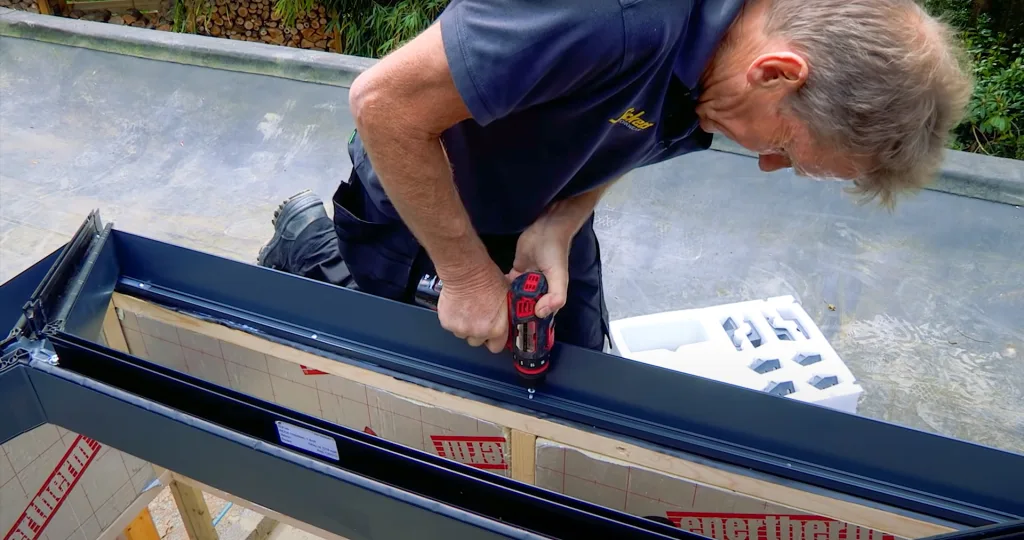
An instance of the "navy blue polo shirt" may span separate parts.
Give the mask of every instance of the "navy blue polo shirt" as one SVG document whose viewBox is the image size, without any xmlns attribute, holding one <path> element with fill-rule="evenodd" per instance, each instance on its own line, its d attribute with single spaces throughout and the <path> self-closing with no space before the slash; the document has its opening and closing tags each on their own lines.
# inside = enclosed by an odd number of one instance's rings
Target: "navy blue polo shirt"
<svg viewBox="0 0 1024 540">
<path fill-rule="evenodd" d="M 524 230 L 554 201 L 585 192 L 637 168 L 711 146 L 711 135 L 700 130 L 695 112 L 699 78 L 744 0 L 453 0 L 439 17 L 445 52 L 457 88 L 473 117 L 445 131 L 442 138 L 458 190 L 475 227 L 480 234 L 508 234 Z M 350 147 L 354 165 L 371 198 L 383 212 L 398 218 L 369 163 L 357 135 Z"/>
</svg>

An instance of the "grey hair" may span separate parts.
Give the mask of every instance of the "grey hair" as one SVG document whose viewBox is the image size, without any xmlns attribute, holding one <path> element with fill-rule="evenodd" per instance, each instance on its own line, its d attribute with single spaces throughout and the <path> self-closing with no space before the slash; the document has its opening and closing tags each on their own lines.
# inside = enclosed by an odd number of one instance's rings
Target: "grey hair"
<svg viewBox="0 0 1024 540">
<path fill-rule="evenodd" d="M 769 0 L 764 29 L 767 36 L 779 37 L 804 56 L 810 67 L 807 83 L 784 103 L 796 118 L 806 124 L 814 138 L 830 147 L 869 164 L 866 174 L 855 180 L 852 191 L 864 195 L 864 200 L 881 199 L 882 204 L 892 209 L 896 193 L 920 189 L 933 180 L 941 164 L 951 130 L 961 121 L 974 88 L 965 55 L 948 24 L 931 16 L 913 0 Z"/>
</svg>

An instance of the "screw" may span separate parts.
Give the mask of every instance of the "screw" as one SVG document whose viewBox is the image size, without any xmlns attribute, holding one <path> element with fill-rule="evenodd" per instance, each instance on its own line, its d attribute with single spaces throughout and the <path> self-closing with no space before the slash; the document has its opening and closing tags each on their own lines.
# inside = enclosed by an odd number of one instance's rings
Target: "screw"
<svg viewBox="0 0 1024 540">
<path fill-rule="evenodd" d="M 56 366 L 59 362 L 59 358 L 57 354 L 38 351 L 34 353 L 30 353 L 30 358 L 35 358 L 42 362 L 47 364 Z"/>
</svg>

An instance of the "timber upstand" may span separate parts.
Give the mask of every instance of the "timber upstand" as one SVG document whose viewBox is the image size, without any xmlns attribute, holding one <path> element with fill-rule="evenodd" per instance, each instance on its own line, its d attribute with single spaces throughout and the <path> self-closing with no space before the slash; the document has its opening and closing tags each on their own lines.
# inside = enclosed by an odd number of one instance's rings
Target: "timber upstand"
<svg viewBox="0 0 1024 540">
<path fill-rule="evenodd" d="M 508 362 L 468 346 L 439 327 L 431 311 L 140 237 L 102 224 L 98 212 L 92 212 L 69 243 L 0 287 L 0 326 L 13 329 L 3 344 L 0 365 L 0 443 L 47 422 L 80 433 L 157 465 L 334 534 L 353 540 L 375 538 L 703 538 L 698 533 L 533 486 L 533 473 L 515 474 L 516 465 L 533 467 L 535 437 L 569 444 L 655 471 L 685 476 L 697 483 L 881 531 L 899 538 L 1020 538 L 1024 533 L 1024 456 L 787 399 L 571 346 L 556 345 L 552 373 L 530 396 Z M 118 324 L 126 305 L 147 306 L 166 317 L 191 321 L 192 328 L 299 355 L 322 369 L 447 409 L 504 426 L 512 435 L 512 475 L 503 475 L 328 421 L 131 354 Z"/>
</svg>

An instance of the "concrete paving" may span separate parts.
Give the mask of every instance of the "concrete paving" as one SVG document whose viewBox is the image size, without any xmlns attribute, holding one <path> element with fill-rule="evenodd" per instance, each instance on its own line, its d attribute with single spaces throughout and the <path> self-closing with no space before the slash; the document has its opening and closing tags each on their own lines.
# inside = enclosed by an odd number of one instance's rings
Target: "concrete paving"
<svg viewBox="0 0 1024 540">
<path fill-rule="evenodd" d="M 597 215 L 612 318 L 787 294 L 800 300 L 865 387 L 859 414 L 1024 454 L 1024 261 L 1024 212 L 1017 206 L 929 191 L 904 202 L 892 216 L 871 206 L 858 207 L 839 185 L 798 178 L 788 172 L 760 174 L 753 158 L 709 151 L 640 170 L 618 184 L 603 201 Z M 104 219 L 127 231 L 249 262 L 270 233 L 270 216 L 281 199 L 308 187 L 327 199 L 351 168 L 344 146 L 353 125 L 344 88 L 151 60 L 6 37 L 0 39 L 0 281 L 6 280 L 68 239 L 89 210 L 99 208 Z"/>
</svg>

